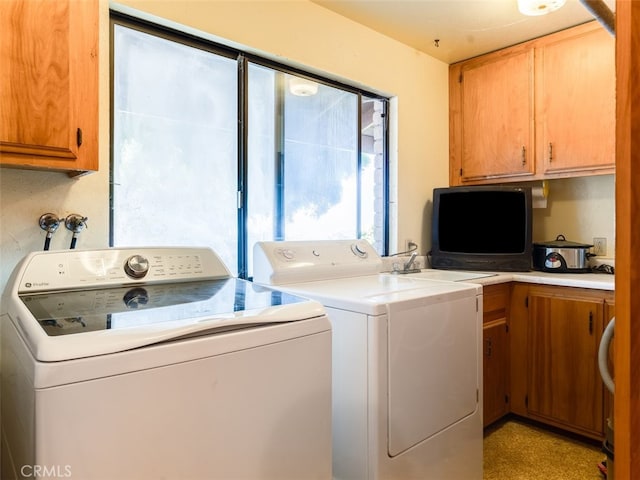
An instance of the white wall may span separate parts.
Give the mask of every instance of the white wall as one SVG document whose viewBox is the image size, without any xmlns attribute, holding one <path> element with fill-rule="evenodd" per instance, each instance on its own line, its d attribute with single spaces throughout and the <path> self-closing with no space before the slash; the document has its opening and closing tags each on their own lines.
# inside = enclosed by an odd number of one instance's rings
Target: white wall
<svg viewBox="0 0 640 480">
<path fill-rule="evenodd" d="M 604 175 L 594 177 L 574 178 L 553 180 L 549 182 L 549 194 L 546 209 L 534 209 L 534 222 L 533 226 L 534 240 L 540 242 L 554 240 L 559 234 L 563 234 L 567 240 L 588 244 L 592 244 L 594 237 L 603 237 L 607 239 L 607 257 L 615 257 L 615 175 Z"/>
</svg>

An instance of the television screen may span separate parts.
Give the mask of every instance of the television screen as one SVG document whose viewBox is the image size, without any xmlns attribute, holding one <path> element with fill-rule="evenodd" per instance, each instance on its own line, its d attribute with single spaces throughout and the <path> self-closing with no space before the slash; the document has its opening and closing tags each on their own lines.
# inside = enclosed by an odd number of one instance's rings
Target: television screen
<svg viewBox="0 0 640 480">
<path fill-rule="evenodd" d="M 531 191 L 528 187 L 505 186 L 477 186 L 475 187 L 456 187 L 435 189 L 432 231 L 432 267 L 437 268 L 447 268 L 520 271 L 530 269 L 531 261 Z"/>
</svg>

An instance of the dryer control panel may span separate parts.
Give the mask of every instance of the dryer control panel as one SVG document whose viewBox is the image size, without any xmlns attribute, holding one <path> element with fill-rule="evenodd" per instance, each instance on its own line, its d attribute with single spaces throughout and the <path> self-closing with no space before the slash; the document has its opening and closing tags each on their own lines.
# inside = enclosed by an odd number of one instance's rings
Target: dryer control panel
<svg viewBox="0 0 640 480">
<path fill-rule="evenodd" d="M 367 240 L 359 240 L 293 241 L 283 241 L 257 242 L 254 247 L 254 273 L 253 280 L 258 283 L 277 285 L 356 276 L 381 273 L 383 260 Z"/>
</svg>

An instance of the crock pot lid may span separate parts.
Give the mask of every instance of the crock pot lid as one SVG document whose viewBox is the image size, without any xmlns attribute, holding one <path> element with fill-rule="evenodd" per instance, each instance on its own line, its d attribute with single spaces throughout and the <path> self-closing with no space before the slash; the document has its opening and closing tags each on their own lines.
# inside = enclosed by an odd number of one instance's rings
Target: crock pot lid
<svg viewBox="0 0 640 480">
<path fill-rule="evenodd" d="M 584 244 L 565 240 L 565 236 L 561 234 L 556 237 L 554 241 L 535 243 L 533 245 L 550 248 L 589 248 L 594 245 Z"/>
</svg>

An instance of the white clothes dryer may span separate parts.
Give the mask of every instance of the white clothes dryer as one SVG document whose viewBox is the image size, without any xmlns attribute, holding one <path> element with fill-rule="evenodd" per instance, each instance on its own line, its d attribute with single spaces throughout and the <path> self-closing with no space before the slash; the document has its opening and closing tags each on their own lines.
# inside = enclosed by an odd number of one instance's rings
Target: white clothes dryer
<svg viewBox="0 0 640 480">
<path fill-rule="evenodd" d="M 331 477 L 331 328 L 322 304 L 232 277 L 213 250 L 192 248 L 137 248 L 123 249 L 50 251 L 30 254 L 18 265 L 7 287 L 8 319 L 2 326 L 2 478 L 143 479 L 327 479 Z"/>
<path fill-rule="evenodd" d="M 382 260 L 367 241 L 343 241 L 259 242 L 254 249 L 254 282 L 276 285 L 281 289 L 323 302 L 332 324 L 333 344 L 333 478 L 341 480 L 380 480 L 425 479 L 478 480 L 482 478 L 482 365 L 481 360 L 482 288 L 478 285 L 378 273 L 382 266 Z"/>
</svg>

